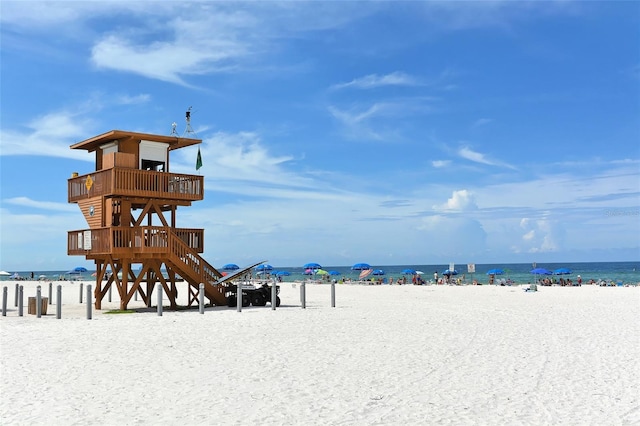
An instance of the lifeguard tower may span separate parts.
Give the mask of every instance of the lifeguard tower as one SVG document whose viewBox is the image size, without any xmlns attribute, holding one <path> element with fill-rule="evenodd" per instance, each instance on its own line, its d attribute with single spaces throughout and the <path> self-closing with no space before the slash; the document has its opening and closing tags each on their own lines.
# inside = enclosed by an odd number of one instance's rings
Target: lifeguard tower
<svg viewBox="0 0 640 426">
<path fill-rule="evenodd" d="M 197 303 L 199 284 L 204 283 L 206 296 L 213 305 L 226 305 L 226 284 L 220 282 L 223 275 L 200 256 L 204 249 L 204 229 L 176 228 L 177 207 L 186 207 L 204 198 L 204 178 L 198 175 L 170 173 L 170 151 L 202 143 L 200 139 L 180 137 L 176 135 L 175 131 L 169 136 L 114 130 L 74 144 L 69 148 L 95 152 L 96 163 L 95 172 L 79 176 L 75 173 L 68 181 L 68 202 L 78 204 L 89 228 L 68 232 L 68 255 L 83 255 L 96 264 L 95 308 L 101 309 L 102 300 L 111 286 L 115 285 L 120 295 L 120 308 L 125 310 L 134 293 L 138 293 L 147 306 L 151 306 L 151 296 L 156 283 L 160 282 L 174 310 L 177 306 L 176 301 L 177 293 L 176 282 L 180 277 L 188 283 L 188 304 Z M 104 280 L 109 268 L 112 273 Z"/>
</svg>

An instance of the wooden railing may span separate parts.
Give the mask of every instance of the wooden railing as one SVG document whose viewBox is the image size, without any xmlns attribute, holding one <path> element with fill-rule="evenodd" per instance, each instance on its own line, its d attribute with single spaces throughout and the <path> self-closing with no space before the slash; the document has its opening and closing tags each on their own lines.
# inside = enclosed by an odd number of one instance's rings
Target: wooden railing
<svg viewBox="0 0 640 426">
<path fill-rule="evenodd" d="M 195 229 L 181 228 L 173 229 L 168 227 L 150 226 L 143 226 L 139 227 L 109 227 L 72 231 L 68 231 L 68 255 L 89 255 L 110 254 L 119 256 L 138 253 L 149 254 L 168 254 L 170 250 L 170 237 L 174 237 L 195 253 L 200 253 L 204 252 L 203 243 L 204 229 Z"/>
<path fill-rule="evenodd" d="M 88 197 L 112 195 L 113 196 L 125 196 L 194 201 L 202 200 L 204 196 L 204 176 L 169 173 L 116 167 L 111 169 L 101 170 L 85 175 L 69 178 L 68 183 L 68 202 L 75 202 Z M 86 185 L 89 175 L 91 185 Z"/>
<path fill-rule="evenodd" d="M 223 275 L 197 253 L 202 249 L 203 229 L 174 229 L 167 227 L 141 226 L 143 227 L 110 227 L 84 230 L 68 231 L 68 255 L 104 255 L 108 254 L 118 257 L 129 257 L 134 259 L 140 255 L 160 255 L 193 287 L 197 289 L 200 283 L 205 283 L 205 294 L 215 305 L 222 305 L 226 303 L 227 285 L 212 285 Z M 193 243 L 198 247 L 191 247 Z"/>
<path fill-rule="evenodd" d="M 190 248 L 176 235 L 172 235 L 169 240 L 171 249 L 170 252 L 170 261 L 174 267 L 187 282 L 193 287 L 197 289 L 200 283 L 204 284 L 205 295 L 216 305 L 222 305 L 226 303 L 226 297 L 227 285 L 211 285 L 223 275 Z"/>
</svg>

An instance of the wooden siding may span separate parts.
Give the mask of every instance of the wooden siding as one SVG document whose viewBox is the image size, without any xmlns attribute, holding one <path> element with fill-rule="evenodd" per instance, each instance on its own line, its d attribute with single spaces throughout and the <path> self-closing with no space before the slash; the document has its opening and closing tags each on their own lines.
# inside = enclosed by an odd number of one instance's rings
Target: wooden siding
<svg viewBox="0 0 640 426">
<path fill-rule="evenodd" d="M 99 228 L 103 226 L 103 202 L 102 197 L 91 197 L 79 201 L 78 205 L 90 228 L 92 229 Z M 91 206 L 93 206 L 93 215 L 91 215 Z"/>
<path fill-rule="evenodd" d="M 102 165 L 101 169 L 109 169 L 115 167 L 120 167 L 124 168 L 137 169 L 136 155 L 134 154 L 119 152 L 114 152 L 107 154 L 103 155 Z"/>
</svg>

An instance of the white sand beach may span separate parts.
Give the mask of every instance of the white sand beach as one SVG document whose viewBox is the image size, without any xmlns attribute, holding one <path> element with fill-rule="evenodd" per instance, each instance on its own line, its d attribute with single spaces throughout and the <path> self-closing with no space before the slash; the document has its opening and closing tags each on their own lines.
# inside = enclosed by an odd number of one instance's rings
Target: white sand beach
<svg viewBox="0 0 640 426">
<path fill-rule="evenodd" d="M 107 309 L 119 307 L 116 298 L 86 321 L 84 305 L 79 304 L 78 283 L 64 282 L 62 320 L 55 319 L 55 305 L 49 306 L 47 315 L 39 319 L 25 311 L 20 318 L 14 305 L 14 283 L 9 282 L 8 316 L 0 318 L 0 425 L 206 425 L 380 425 L 417 424 L 546 425 L 627 425 L 640 424 L 640 287 L 539 287 L 539 292 L 526 292 L 520 287 L 480 286 L 386 286 L 336 285 L 336 308 L 330 307 L 330 285 L 307 285 L 307 309 L 300 307 L 299 284 L 285 283 L 281 290 L 282 305 L 279 309 L 248 307 L 239 313 L 233 308 L 207 308 L 203 316 L 197 309 L 177 312 L 166 310 L 161 318 L 154 311 L 114 315 L 103 314 Z M 23 282 L 26 297 L 35 295 L 35 282 Z M 43 296 L 47 296 L 49 283 L 43 283 Z"/>
</svg>

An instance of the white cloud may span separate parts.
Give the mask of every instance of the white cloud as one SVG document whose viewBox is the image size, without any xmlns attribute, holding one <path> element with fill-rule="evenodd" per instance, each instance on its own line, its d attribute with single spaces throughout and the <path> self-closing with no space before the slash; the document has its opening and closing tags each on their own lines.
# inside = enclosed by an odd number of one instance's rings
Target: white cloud
<svg viewBox="0 0 640 426">
<path fill-rule="evenodd" d="M 484 126 L 494 121 L 493 119 L 485 118 L 479 118 L 481 119 L 477 119 L 472 125 L 472 127 L 479 127 Z"/>
<path fill-rule="evenodd" d="M 473 162 L 487 165 L 494 166 L 506 167 L 510 169 L 516 169 L 513 166 L 502 162 L 490 159 L 487 155 L 473 150 L 466 146 L 464 146 L 458 149 L 457 153 L 460 157 L 468 160 Z"/>
<path fill-rule="evenodd" d="M 87 154 L 68 149 L 70 145 L 87 136 L 90 121 L 86 119 L 79 113 L 63 111 L 59 111 L 40 116 L 27 124 L 28 132 L 1 129 L 0 134 L 0 152 L 2 156 L 15 155 L 31 155 L 55 157 L 69 158 L 87 161 L 93 161 L 85 155 Z"/>
<path fill-rule="evenodd" d="M 39 201 L 26 197 L 15 197 L 3 200 L 5 203 L 18 206 L 27 207 L 52 211 L 75 212 L 79 210 L 76 205 L 66 203 L 48 202 Z"/>
<path fill-rule="evenodd" d="M 447 200 L 447 202 L 439 206 L 434 206 L 434 209 L 438 210 L 457 211 L 463 211 L 476 210 L 477 206 L 473 195 L 470 191 L 466 190 L 458 190 L 453 192 L 452 197 Z"/>
<path fill-rule="evenodd" d="M 450 166 L 451 162 L 450 160 L 436 160 L 432 161 L 432 166 L 435 168 L 444 168 Z"/>
<path fill-rule="evenodd" d="M 358 78 L 346 83 L 342 83 L 332 86 L 333 89 L 339 89 L 353 87 L 353 88 L 370 89 L 385 86 L 412 86 L 420 84 L 415 78 L 405 73 L 398 71 L 392 73 L 384 75 L 372 74 Z"/>
</svg>

